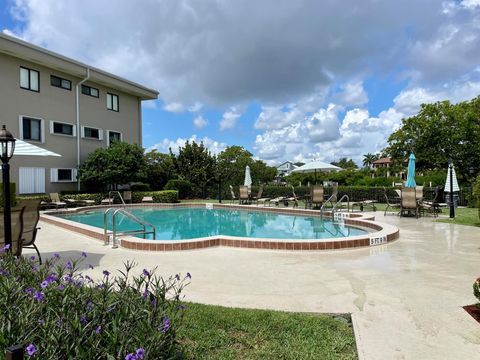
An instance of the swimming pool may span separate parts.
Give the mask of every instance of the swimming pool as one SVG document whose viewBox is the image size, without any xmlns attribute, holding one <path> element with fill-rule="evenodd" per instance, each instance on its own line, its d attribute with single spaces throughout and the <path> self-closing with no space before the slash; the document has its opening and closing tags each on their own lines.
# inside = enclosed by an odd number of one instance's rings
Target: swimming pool
<svg viewBox="0 0 480 360">
<path fill-rule="evenodd" d="M 154 207 L 148 208 L 130 208 L 131 213 L 156 226 L 156 240 L 182 240 L 209 237 L 222 235 L 244 238 L 282 239 L 302 240 L 309 239 L 325 239 L 342 238 L 369 234 L 368 230 L 350 226 L 316 216 L 301 214 L 297 215 L 268 212 L 222 208 L 209 209 L 203 208 L 160 208 Z M 103 215 L 104 209 L 95 209 L 77 213 L 56 215 L 65 219 L 103 229 Z M 138 229 L 138 225 L 122 215 L 118 215 L 117 222 L 118 231 L 125 230 Z M 107 227 L 111 230 L 110 220 Z"/>
</svg>

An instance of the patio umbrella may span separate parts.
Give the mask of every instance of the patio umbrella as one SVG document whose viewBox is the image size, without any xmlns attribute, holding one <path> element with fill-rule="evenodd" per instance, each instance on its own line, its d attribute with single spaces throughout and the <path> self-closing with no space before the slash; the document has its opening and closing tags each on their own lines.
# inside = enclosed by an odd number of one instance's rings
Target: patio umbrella
<svg viewBox="0 0 480 360">
<path fill-rule="evenodd" d="M 409 187 L 412 188 L 416 187 L 415 176 L 415 157 L 413 153 L 411 153 L 409 158 L 407 176 L 407 180 L 405 186 L 405 187 Z"/>
<path fill-rule="evenodd" d="M 452 174 L 452 180 L 453 188 L 453 192 L 457 192 L 460 191 L 460 190 L 457 179 L 455 170 L 453 166 L 453 164 L 451 168 Z M 451 187 L 450 180 L 450 168 L 447 173 L 447 177 L 445 185 L 444 192 L 450 192 L 450 185 Z"/>
<path fill-rule="evenodd" d="M 245 169 L 245 176 L 244 185 L 248 187 L 249 189 L 249 191 L 252 184 L 252 181 L 250 167 L 247 165 Z"/>
<path fill-rule="evenodd" d="M 338 171 L 342 170 L 342 168 L 317 160 L 316 160 L 303 165 L 291 171 L 293 172 L 300 173 L 309 173 L 314 172 L 315 174 L 315 184 L 316 182 L 316 175 L 317 171 Z"/>
<path fill-rule="evenodd" d="M 24 141 L 19 139 L 16 139 L 15 144 L 14 155 L 37 156 L 48 156 L 61 157 L 62 155 L 53 152 L 37 146 Z"/>
</svg>

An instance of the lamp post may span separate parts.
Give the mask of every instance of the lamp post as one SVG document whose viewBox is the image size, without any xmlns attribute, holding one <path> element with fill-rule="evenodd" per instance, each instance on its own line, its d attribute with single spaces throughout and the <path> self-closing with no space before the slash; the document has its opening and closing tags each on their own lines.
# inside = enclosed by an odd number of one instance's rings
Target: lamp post
<svg viewBox="0 0 480 360">
<path fill-rule="evenodd" d="M 6 128 L 4 124 L 0 132 L 0 158 L 2 162 L 3 199 L 4 207 L 4 230 L 5 246 L 9 246 L 11 248 L 12 241 L 11 226 L 11 215 L 10 192 L 10 168 L 9 161 L 13 155 L 16 140 L 10 132 Z"/>
<path fill-rule="evenodd" d="M 450 186 L 449 192 L 451 193 L 449 194 L 450 200 L 450 216 L 449 214 L 450 219 L 453 219 L 455 217 L 455 213 L 453 199 L 453 162 L 451 158 L 448 161 L 449 172 Z"/>
</svg>

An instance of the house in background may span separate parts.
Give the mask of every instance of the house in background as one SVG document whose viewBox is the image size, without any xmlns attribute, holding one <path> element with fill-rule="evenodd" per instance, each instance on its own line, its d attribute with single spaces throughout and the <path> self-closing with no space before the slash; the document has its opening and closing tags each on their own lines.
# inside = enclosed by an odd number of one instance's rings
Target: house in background
<svg viewBox="0 0 480 360">
<path fill-rule="evenodd" d="M 385 157 L 377 160 L 373 161 L 372 165 L 373 169 L 386 168 L 387 168 L 386 172 L 386 176 L 389 177 L 390 175 L 390 167 L 392 164 L 393 163 L 391 159 L 387 157 Z"/>
<path fill-rule="evenodd" d="M 296 164 L 291 161 L 287 161 L 277 166 L 277 170 L 276 181 L 277 183 L 283 182 L 285 177 L 289 175 L 292 171 L 293 170 L 298 167 Z"/>
<path fill-rule="evenodd" d="M 14 156 L 11 161 L 11 181 L 16 183 L 18 194 L 31 194 L 55 192 L 80 189 L 80 183 L 77 179 L 77 170 L 88 154 L 98 148 L 109 146 L 112 141 L 123 141 L 142 145 L 142 101 L 158 99 L 158 92 L 114 75 L 15 38 L 0 33 L 0 97 L 1 121 L 15 137 L 62 155 L 61 157 Z"/>
</svg>

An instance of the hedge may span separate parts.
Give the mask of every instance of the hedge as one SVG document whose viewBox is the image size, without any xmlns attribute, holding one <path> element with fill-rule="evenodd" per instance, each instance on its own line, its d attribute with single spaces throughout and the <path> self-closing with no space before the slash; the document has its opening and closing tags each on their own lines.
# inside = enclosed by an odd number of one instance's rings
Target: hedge
<svg viewBox="0 0 480 360">
<path fill-rule="evenodd" d="M 10 201 L 11 207 L 15 206 L 17 202 L 16 197 L 16 183 L 12 183 L 11 181 L 10 186 Z M 3 183 L 0 183 L 0 207 L 4 208 L 3 207 L 4 204 L 3 199 Z"/>
</svg>

